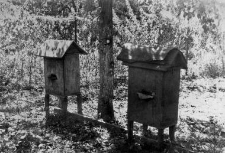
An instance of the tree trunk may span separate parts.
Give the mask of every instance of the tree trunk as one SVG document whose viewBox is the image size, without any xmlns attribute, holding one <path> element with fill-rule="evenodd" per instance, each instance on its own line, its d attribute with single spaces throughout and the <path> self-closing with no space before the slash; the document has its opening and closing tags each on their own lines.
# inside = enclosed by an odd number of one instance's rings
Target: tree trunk
<svg viewBox="0 0 225 153">
<path fill-rule="evenodd" d="M 185 54 L 187 63 L 187 68 L 185 74 L 187 77 L 188 75 L 188 57 L 189 51 L 189 47 L 190 43 L 189 45 L 190 41 L 190 33 L 189 22 L 189 18 L 188 21 L 188 26 L 187 33 L 186 46 L 186 56 Z"/>
<path fill-rule="evenodd" d="M 113 120 L 114 120 L 114 115 L 112 99 L 113 101 L 113 87 L 114 69 L 113 48 L 113 34 L 112 36 L 113 31 L 112 10 L 112 0 L 100 0 L 99 3 L 101 9 L 99 21 L 99 29 L 100 27 L 99 34 L 99 53 L 100 73 L 100 89 L 98 105 L 98 118 L 102 118 L 105 122 L 109 122 Z"/>
</svg>

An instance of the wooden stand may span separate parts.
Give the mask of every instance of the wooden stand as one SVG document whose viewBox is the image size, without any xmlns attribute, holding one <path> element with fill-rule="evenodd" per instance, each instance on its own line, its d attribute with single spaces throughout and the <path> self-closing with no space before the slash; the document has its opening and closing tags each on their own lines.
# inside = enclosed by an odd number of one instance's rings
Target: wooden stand
<svg viewBox="0 0 225 153">
<path fill-rule="evenodd" d="M 172 126 L 170 126 L 169 129 L 169 135 L 171 142 L 175 142 L 175 134 L 176 126 L 174 125 Z"/>
<path fill-rule="evenodd" d="M 68 116 L 67 115 L 67 112 L 68 100 L 67 96 L 59 96 L 59 108 L 63 109 L 62 110 L 62 114 L 60 114 L 64 117 Z M 47 92 L 45 95 L 45 108 L 44 108 L 46 115 L 46 119 L 48 119 L 50 114 L 49 111 L 49 106 L 50 96 Z M 82 114 L 82 97 L 80 93 L 78 94 L 77 95 L 77 106 L 78 114 Z"/>
<path fill-rule="evenodd" d="M 82 102 L 82 97 L 80 93 L 78 94 L 77 95 L 77 106 L 78 114 L 82 114 L 82 104 L 83 100 Z"/>
<path fill-rule="evenodd" d="M 158 129 L 158 142 L 159 148 L 162 148 L 163 144 L 164 130 L 165 129 Z"/>
<path fill-rule="evenodd" d="M 147 124 L 143 124 L 143 136 L 146 136 L 147 135 L 147 131 L 148 125 Z"/>
<path fill-rule="evenodd" d="M 134 121 L 132 121 L 128 120 L 128 128 L 127 126 L 128 130 L 128 142 L 131 143 L 133 139 L 133 125 Z"/>
<path fill-rule="evenodd" d="M 67 96 L 61 96 L 63 97 L 59 97 L 60 102 L 59 103 L 59 107 L 63 110 L 62 115 L 64 117 L 66 117 L 67 113 L 68 100 Z"/>
<path fill-rule="evenodd" d="M 133 125 L 134 121 L 128 120 L 128 141 L 131 142 L 132 142 L 133 138 Z M 158 146 L 160 149 L 163 145 L 164 131 L 164 129 L 163 128 L 159 129 L 158 130 Z M 175 140 L 175 127 L 177 126 L 173 125 L 169 127 L 169 135 L 171 142 L 174 142 Z M 147 129 L 148 125 L 144 124 L 143 125 L 143 135 L 145 136 L 147 132 Z"/>
<path fill-rule="evenodd" d="M 50 98 L 49 94 L 46 93 L 45 96 L 45 108 L 44 109 L 46 113 L 46 119 L 48 119 L 49 115 L 49 98 Z"/>
</svg>

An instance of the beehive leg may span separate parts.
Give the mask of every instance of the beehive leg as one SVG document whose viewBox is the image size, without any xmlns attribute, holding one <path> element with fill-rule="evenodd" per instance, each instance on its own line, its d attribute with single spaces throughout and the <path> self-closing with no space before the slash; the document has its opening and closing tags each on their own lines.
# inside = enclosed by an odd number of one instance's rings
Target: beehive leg
<svg viewBox="0 0 225 153">
<path fill-rule="evenodd" d="M 45 94 L 45 108 L 44 109 L 46 113 L 46 119 L 50 118 L 49 117 L 49 101 L 50 97 L 49 94 Z"/>
<path fill-rule="evenodd" d="M 132 142 L 133 138 L 133 125 L 134 121 L 132 121 L 128 120 L 128 141 L 131 142 Z"/>
<path fill-rule="evenodd" d="M 78 114 L 82 114 L 82 97 L 80 93 L 78 94 L 77 95 L 77 106 Z"/>
<path fill-rule="evenodd" d="M 169 135 L 171 142 L 174 142 L 175 140 L 175 134 L 176 126 L 174 125 L 172 126 L 170 126 L 169 129 Z"/>
<path fill-rule="evenodd" d="M 158 142 L 160 149 L 163 145 L 163 141 L 164 133 L 164 129 L 158 129 Z"/>
<path fill-rule="evenodd" d="M 68 100 L 67 96 L 64 96 L 60 99 L 62 100 L 61 103 L 62 113 L 63 117 L 66 117 L 67 115 L 67 110 Z"/>
<path fill-rule="evenodd" d="M 147 135 L 147 131 L 148 125 L 147 124 L 143 124 L 143 136 L 146 136 Z"/>
</svg>

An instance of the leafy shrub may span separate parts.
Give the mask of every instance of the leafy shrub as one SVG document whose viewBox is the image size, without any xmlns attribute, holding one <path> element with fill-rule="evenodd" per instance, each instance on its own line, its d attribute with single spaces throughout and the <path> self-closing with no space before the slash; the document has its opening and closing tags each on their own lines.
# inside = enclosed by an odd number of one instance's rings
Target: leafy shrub
<svg viewBox="0 0 225 153">
<path fill-rule="evenodd" d="M 208 76 L 214 78 L 219 77 L 221 73 L 222 72 L 220 67 L 219 66 L 215 61 L 214 63 L 210 63 L 206 65 L 205 70 L 203 73 L 204 73 L 204 76 Z"/>
</svg>

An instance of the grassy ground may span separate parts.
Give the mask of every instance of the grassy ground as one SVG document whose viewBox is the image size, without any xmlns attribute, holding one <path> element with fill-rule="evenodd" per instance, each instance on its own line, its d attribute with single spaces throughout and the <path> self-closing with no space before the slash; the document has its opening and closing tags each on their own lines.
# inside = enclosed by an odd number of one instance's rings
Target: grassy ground
<svg viewBox="0 0 225 153">
<path fill-rule="evenodd" d="M 0 152 L 15 152 L 19 153 L 26 152 L 66 152 L 70 153 L 79 152 L 152 152 L 159 153 L 152 144 L 148 144 L 139 137 L 136 137 L 133 145 L 128 145 L 126 132 L 122 131 L 118 132 L 101 127 L 88 122 L 80 122 L 70 118 L 67 120 L 62 119 L 52 112 L 48 126 L 45 125 L 44 110 L 44 96 L 42 91 L 15 91 L 11 91 L 2 93 L 0 108 Z M 207 79 L 185 80 L 181 80 L 181 87 L 179 109 L 179 119 L 176 134 L 177 144 L 166 148 L 163 152 L 188 152 L 187 150 L 198 153 L 221 153 L 225 152 L 225 104 L 223 100 L 225 97 L 225 79 L 222 78 L 218 79 Z M 115 114 L 118 125 L 126 129 L 127 90 L 126 85 L 120 84 L 115 91 L 114 104 Z M 84 100 L 83 107 L 83 113 L 95 119 L 97 104 L 97 89 L 83 89 Z M 69 97 L 69 105 L 68 110 L 71 112 L 76 112 L 76 101 L 75 97 Z M 134 129 L 134 134 L 138 136 L 142 136 L 142 125 L 135 122 Z M 147 135 L 150 139 L 155 139 L 157 132 L 155 128 L 149 127 Z M 51 106 L 57 106 L 57 99 L 51 96 Z M 169 142 L 167 128 L 165 131 L 165 141 Z"/>
</svg>

